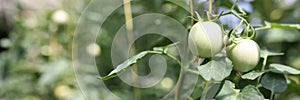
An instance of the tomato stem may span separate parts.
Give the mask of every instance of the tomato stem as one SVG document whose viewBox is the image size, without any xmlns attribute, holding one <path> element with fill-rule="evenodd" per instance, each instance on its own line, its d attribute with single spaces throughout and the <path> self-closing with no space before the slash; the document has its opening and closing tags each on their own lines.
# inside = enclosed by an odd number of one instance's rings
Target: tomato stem
<svg viewBox="0 0 300 100">
<path fill-rule="evenodd" d="M 275 92 L 271 91 L 270 100 L 274 100 L 274 93 Z"/>
<path fill-rule="evenodd" d="M 205 83 L 205 87 L 201 97 L 201 100 L 205 100 L 206 98 L 207 93 L 208 91 L 209 81 L 206 81 Z"/>
<path fill-rule="evenodd" d="M 191 18 L 192 16 L 191 23 L 191 27 L 194 23 L 194 18 L 193 20 L 194 16 L 193 4 L 193 0 L 189 0 L 190 10 Z"/>
<path fill-rule="evenodd" d="M 208 19 L 209 20 L 213 20 L 211 19 L 212 11 L 212 0 L 209 0 L 209 9 L 207 13 L 206 12 Z"/>
<path fill-rule="evenodd" d="M 255 31 L 255 30 L 250 24 L 243 16 L 245 14 L 240 14 L 240 12 L 237 12 L 234 10 L 238 2 L 238 0 L 236 0 L 233 4 L 230 10 L 226 12 L 221 12 L 221 13 L 217 15 L 213 15 L 218 19 L 222 16 L 228 15 L 229 14 L 233 15 L 242 21 L 234 28 L 233 33 L 235 33 L 238 28 L 242 26 L 240 25 L 246 24 L 244 25 L 252 27 L 250 29 L 252 32 L 253 30 L 253 35 L 249 38 L 254 38 L 255 34 L 256 34 Z"/>
<path fill-rule="evenodd" d="M 134 40 L 133 29 L 133 22 L 129 20 L 132 20 L 132 16 L 131 1 L 129 0 L 123 0 L 125 20 L 126 21 L 125 23 L 127 31 L 127 35 L 128 41 L 132 41 Z M 133 89 L 134 91 L 134 100 L 139 100 L 140 98 L 140 92 L 139 88 L 134 87 Z M 132 73 L 134 73 L 134 71 L 137 75 L 138 71 L 138 67 L 135 65 L 133 65 L 132 68 Z M 136 51 L 135 50 L 135 46 L 136 45 L 132 44 L 132 49 L 130 51 L 130 55 L 134 55 Z M 138 80 L 136 76 L 132 75 L 133 80 L 136 81 L 133 83 L 137 85 L 138 84 Z"/>
<path fill-rule="evenodd" d="M 235 1 L 232 6 L 231 9 L 232 10 L 234 10 L 235 7 L 238 2 L 238 0 L 235 0 Z"/>
<path fill-rule="evenodd" d="M 185 71 L 193 74 L 201 76 L 201 74 L 197 71 L 187 68 L 186 67 Z"/>
<path fill-rule="evenodd" d="M 209 13 L 212 13 L 212 0 L 209 0 Z"/>
</svg>

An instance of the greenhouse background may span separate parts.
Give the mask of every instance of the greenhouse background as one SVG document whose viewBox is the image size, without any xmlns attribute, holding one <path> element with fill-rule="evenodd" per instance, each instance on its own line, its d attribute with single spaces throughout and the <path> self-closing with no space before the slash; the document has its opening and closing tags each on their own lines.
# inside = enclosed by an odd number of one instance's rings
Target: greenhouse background
<svg viewBox="0 0 300 100">
<path fill-rule="evenodd" d="M 0 100 L 84 100 L 87 94 L 91 100 L 101 100 L 107 98 L 95 80 L 97 76 L 82 69 L 82 73 L 88 76 L 80 83 L 88 85 L 83 91 L 76 78 L 76 73 L 73 66 L 74 62 L 72 56 L 74 38 L 79 20 L 84 12 L 91 4 L 92 0 L 0 0 Z M 300 24 L 300 1 L 296 0 L 240 0 L 238 5 L 248 13 L 248 20 L 255 26 L 259 26 L 263 25 L 265 21 L 277 23 Z M 285 29 L 267 29 L 258 31 L 255 39 L 261 47 L 276 52 L 285 53 L 281 56 L 270 57 L 269 62 L 285 64 L 300 70 L 300 31 Z M 99 75 L 104 76 L 114 69 L 111 59 L 111 48 L 114 37 L 118 31 L 125 23 L 125 19 L 123 6 L 115 9 L 105 21 L 102 25 L 102 31 L 96 31 L 97 36 L 96 43 L 90 44 L 86 47 L 84 47 L 88 55 L 95 56 L 95 62 L 98 67 Z M 188 0 L 132 0 L 131 4 L 132 14 L 133 17 L 149 13 L 157 13 L 166 15 L 173 18 L 185 26 L 189 27 L 190 14 L 184 7 L 188 8 Z M 152 87 L 139 89 L 138 97 L 142 99 L 153 100 L 160 98 L 167 94 L 177 81 L 180 69 L 173 60 L 167 60 L 168 64 L 167 71 L 162 81 Z M 132 100 L 136 97 L 136 89 L 128 85 L 118 78 L 114 78 L 103 82 L 112 93 L 123 99 Z M 171 41 L 159 35 L 146 35 L 135 41 L 135 46 L 136 52 L 152 49 L 154 47 L 163 46 L 171 43 Z M 290 75 L 288 87 L 283 93 L 276 95 L 276 99 L 281 100 L 296 100 L 300 98 L 300 75 Z M 217 13 L 228 10 L 232 4 L 234 0 L 214 0 L 214 12 Z M 208 7 L 208 0 L 194 0 L 195 11 L 201 16 L 205 16 L 205 12 Z M 221 17 L 220 22 L 230 29 L 240 23 L 239 19 L 231 15 Z M 149 72 L 148 64 L 149 56 L 139 62 L 139 75 L 147 75 Z M 191 98 L 196 99 L 200 97 L 203 90 L 196 88 L 197 93 L 191 95 Z M 96 9 L 106 9 L 100 6 Z M 97 2 L 102 0 L 93 0 Z"/>
</svg>

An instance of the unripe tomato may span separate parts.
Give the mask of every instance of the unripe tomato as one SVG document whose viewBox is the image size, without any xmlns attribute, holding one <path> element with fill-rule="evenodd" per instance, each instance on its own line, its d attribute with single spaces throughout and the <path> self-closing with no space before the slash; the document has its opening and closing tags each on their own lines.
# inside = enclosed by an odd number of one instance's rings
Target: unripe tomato
<svg viewBox="0 0 300 100">
<path fill-rule="evenodd" d="M 258 64 L 260 57 L 260 49 L 256 42 L 252 40 L 246 39 L 242 39 L 238 41 L 237 40 L 237 44 L 234 43 L 230 45 L 226 48 L 228 58 L 233 62 L 234 70 L 241 72 L 247 72 L 254 68 Z"/>
<path fill-rule="evenodd" d="M 211 57 L 220 51 L 222 47 L 222 32 L 220 27 L 217 23 L 213 22 L 199 22 L 192 26 L 192 27 L 189 34 L 188 44 L 191 51 L 194 55 L 205 58 Z"/>
</svg>

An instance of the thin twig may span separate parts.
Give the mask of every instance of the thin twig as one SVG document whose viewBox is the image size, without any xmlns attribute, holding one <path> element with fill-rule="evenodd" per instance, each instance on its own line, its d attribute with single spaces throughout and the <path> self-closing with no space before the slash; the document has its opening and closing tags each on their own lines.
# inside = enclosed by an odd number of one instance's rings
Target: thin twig
<svg viewBox="0 0 300 100">
<path fill-rule="evenodd" d="M 186 68 L 185 71 L 196 75 L 201 75 L 199 72 L 188 68 Z"/>
<path fill-rule="evenodd" d="M 192 18 L 191 21 L 191 25 L 195 24 L 194 23 L 194 18 L 193 20 L 194 16 L 194 12 L 193 5 L 193 0 L 189 0 L 190 9 L 190 13 Z"/>
<path fill-rule="evenodd" d="M 212 0 L 209 0 L 209 9 L 207 13 L 206 12 L 208 19 L 209 20 L 213 20 L 211 19 L 212 11 Z"/>
<path fill-rule="evenodd" d="M 206 100 L 206 96 L 208 91 L 209 81 L 206 81 L 205 83 L 205 87 L 201 97 L 201 100 Z"/>
<path fill-rule="evenodd" d="M 270 29 L 272 27 L 268 27 L 265 26 L 261 27 L 255 28 L 256 31 L 261 30 Z"/>
<path fill-rule="evenodd" d="M 149 53 L 153 54 L 157 54 L 166 55 L 164 56 L 168 57 L 173 60 L 179 65 L 182 66 L 181 62 L 175 57 L 167 53 L 165 53 L 158 51 L 146 51 Z"/>
<path fill-rule="evenodd" d="M 263 67 L 262 65 L 261 71 L 264 72 L 265 71 L 265 67 L 267 63 L 268 55 L 266 55 L 262 58 L 264 58 L 263 63 Z M 260 81 L 262 76 L 259 76 L 257 80 L 257 83 L 261 82 Z"/>
<path fill-rule="evenodd" d="M 238 30 L 239 26 L 240 28 L 243 23 L 242 19 L 239 24 L 234 28 L 232 32 L 234 33 Z"/>
<path fill-rule="evenodd" d="M 179 95 L 179 91 L 181 86 L 182 76 L 183 78 L 183 73 L 180 73 L 178 80 L 178 82 L 174 96 L 174 100 L 178 100 L 179 96 L 178 98 Z M 194 18 L 193 20 L 194 16 L 194 11 L 193 4 L 193 0 L 189 0 L 190 11 L 192 19 L 191 17 L 191 26 L 195 25 L 194 24 Z M 183 68 L 181 62 L 178 60 L 173 58 L 176 58 L 171 56 L 172 55 L 167 54 L 167 56 L 175 60 L 176 60 L 176 62 L 180 64 L 181 68 Z"/>
<path fill-rule="evenodd" d="M 234 9 L 238 2 L 238 0 L 235 0 L 235 1 L 232 6 L 231 9 L 231 10 L 235 10 Z"/>
<path fill-rule="evenodd" d="M 209 0 L 209 13 L 212 14 L 212 0 Z"/>
<path fill-rule="evenodd" d="M 274 100 L 274 92 L 272 90 L 271 93 L 270 100 Z"/>
<path fill-rule="evenodd" d="M 240 16 L 240 15 L 233 11 L 231 11 L 231 14 L 235 16 L 241 20 L 246 24 L 248 25 L 249 24 L 246 19 Z"/>
</svg>

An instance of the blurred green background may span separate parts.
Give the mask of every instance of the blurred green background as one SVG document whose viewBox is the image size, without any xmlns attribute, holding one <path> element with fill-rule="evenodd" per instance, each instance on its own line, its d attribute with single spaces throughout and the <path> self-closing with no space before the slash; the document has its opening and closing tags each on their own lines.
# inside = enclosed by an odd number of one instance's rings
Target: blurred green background
<svg viewBox="0 0 300 100">
<path fill-rule="evenodd" d="M 72 43 L 74 34 L 78 20 L 84 10 L 89 4 L 90 0 L 0 0 L 0 100 L 82 100 L 84 98 L 77 84 L 73 67 L 72 66 Z M 249 15 L 248 20 L 255 26 L 262 26 L 264 21 L 293 24 L 300 24 L 300 0 L 240 0 L 238 5 L 246 11 Z M 300 32 L 296 30 L 276 29 L 269 29 L 267 30 L 258 31 L 256 39 L 261 48 L 266 48 L 273 51 L 286 53 L 284 56 L 272 57 L 268 62 L 281 63 L 300 69 Z M 97 43 L 90 45 L 97 48 L 87 48 L 87 52 L 95 56 L 100 75 L 106 75 L 113 69 L 110 58 L 111 44 L 116 32 L 125 22 L 123 7 L 120 7 L 108 17 L 102 27 L 104 31 L 99 34 L 97 38 Z M 184 26 L 189 27 L 189 12 L 183 9 L 188 6 L 187 0 L 133 0 L 132 5 L 132 11 L 133 17 L 143 14 L 150 13 L 160 13 L 171 17 L 180 22 Z M 162 81 L 153 88 L 140 89 L 140 97 L 146 99 L 158 99 L 165 95 L 173 87 L 177 80 L 180 69 L 171 59 L 168 63 L 167 73 Z M 105 85 L 114 93 L 118 96 L 124 99 L 132 100 L 134 95 L 133 88 L 127 85 L 117 78 L 111 80 L 105 81 Z M 136 48 L 138 52 L 151 49 L 152 47 L 161 46 L 172 43 L 167 39 L 157 35 L 148 35 L 141 38 L 136 41 Z M 278 99 L 295 100 L 300 98 L 300 76 L 287 76 L 290 80 L 289 88 L 283 93 L 276 96 Z M 230 9 L 233 0 L 215 0 L 214 5 L 214 12 L 216 13 Z M 239 20 L 229 15 L 221 17 L 221 21 L 227 30 L 239 24 Z M 205 16 L 205 10 L 207 10 L 208 0 L 194 0 L 194 5 L 195 9 L 201 16 Z M 146 64 L 149 59 L 145 59 L 140 62 L 139 75 L 147 75 L 149 69 Z M 201 90 L 194 90 L 200 92 L 192 95 L 192 98 L 197 99 L 201 94 Z M 101 93 L 100 90 L 95 89 L 94 94 Z M 103 98 L 95 96 L 95 99 Z"/>
</svg>

